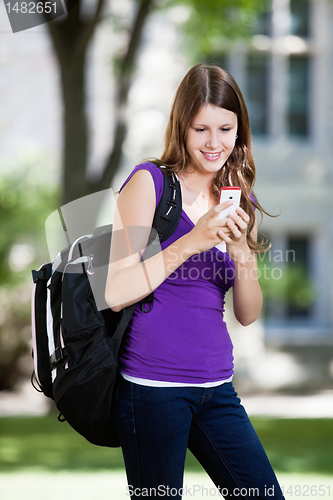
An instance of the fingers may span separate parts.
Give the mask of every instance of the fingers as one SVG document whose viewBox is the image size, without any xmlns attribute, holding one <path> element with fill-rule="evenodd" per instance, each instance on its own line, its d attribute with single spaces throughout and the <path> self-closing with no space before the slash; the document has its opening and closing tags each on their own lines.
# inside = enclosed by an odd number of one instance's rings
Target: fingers
<svg viewBox="0 0 333 500">
<path fill-rule="evenodd" d="M 230 228 L 232 228 L 233 224 L 231 223 L 235 223 L 238 227 L 241 232 L 244 233 L 247 231 L 248 221 L 249 223 L 250 218 L 246 212 L 241 208 L 240 207 L 236 209 L 236 213 L 230 213 L 227 223 Z"/>
<path fill-rule="evenodd" d="M 223 228 L 218 233 L 219 237 L 226 243 L 230 243 L 232 240 L 236 240 L 236 241 L 241 239 L 242 235 L 246 234 L 248 225 L 250 218 L 246 212 L 241 208 L 237 208 L 235 214 L 234 212 L 230 213 L 229 217 L 226 221 L 226 225 L 232 233 L 228 234 Z"/>
<path fill-rule="evenodd" d="M 215 206 L 212 210 L 213 210 L 215 214 L 218 214 L 223 210 L 227 208 L 233 204 L 233 202 L 232 200 L 228 200 Z"/>
<path fill-rule="evenodd" d="M 246 234 L 250 218 L 246 212 L 241 208 L 237 208 L 235 212 L 230 213 L 229 217 L 220 219 L 217 216 L 220 212 L 233 204 L 232 200 L 228 200 L 218 205 L 217 205 L 208 212 L 202 219 L 206 219 L 206 223 L 211 230 L 215 230 L 217 235 L 224 243 L 229 244 L 233 242 L 236 242 L 243 238 Z"/>
<path fill-rule="evenodd" d="M 245 226 L 245 230 L 240 231 L 234 221 L 230 219 L 228 219 L 227 224 L 231 231 L 235 239 L 240 239 L 243 233 L 244 234 L 246 230 L 246 223 Z"/>
<path fill-rule="evenodd" d="M 237 214 L 239 214 L 246 223 L 247 223 L 247 225 L 250 220 L 250 218 L 248 214 L 240 207 L 239 206 L 236 210 Z"/>
<path fill-rule="evenodd" d="M 246 233 L 247 229 L 247 223 L 241 218 L 234 214 L 230 215 L 230 219 L 229 217 L 226 223 L 233 233 L 235 234 L 235 230 L 237 229 L 240 234 L 242 234 Z"/>
<path fill-rule="evenodd" d="M 224 243 L 228 244 L 232 242 L 232 240 L 228 234 L 222 230 L 219 230 L 217 234 L 221 239 Z M 232 235 L 232 233 L 228 233 L 231 235 Z"/>
<path fill-rule="evenodd" d="M 243 224 L 245 224 L 245 229 L 241 231 L 240 230 L 232 219 L 228 219 L 226 223 L 228 229 L 224 230 L 225 229 L 220 229 L 217 233 L 218 235 L 221 239 L 223 241 L 227 244 L 231 243 L 232 241 L 236 241 L 240 240 L 243 234 L 245 234 L 247 225 L 246 225 L 243 220 Z"/>
</svg>

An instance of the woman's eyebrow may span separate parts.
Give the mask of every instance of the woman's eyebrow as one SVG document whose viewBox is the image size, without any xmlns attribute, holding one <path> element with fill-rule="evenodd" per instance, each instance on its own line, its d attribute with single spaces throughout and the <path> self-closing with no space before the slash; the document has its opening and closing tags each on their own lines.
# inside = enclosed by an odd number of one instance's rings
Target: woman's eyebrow
<svg viewBox="0 0 333 500">
<path fill-rule="evenodd" d="M 192 126 L 197 126 L 208 127 L 210 126 L 200 123 L 193 123 Z M 229 126 L 233 126 L 236 124 L 234 123 L 226 123 L 219 126 L 224 127 Z"/>
</svg>

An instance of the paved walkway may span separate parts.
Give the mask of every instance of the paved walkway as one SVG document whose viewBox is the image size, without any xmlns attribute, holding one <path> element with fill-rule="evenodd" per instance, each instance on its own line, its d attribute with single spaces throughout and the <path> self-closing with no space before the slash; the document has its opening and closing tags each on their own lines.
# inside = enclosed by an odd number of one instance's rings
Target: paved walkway
<svg viewBox="0 0 333 500">
<path fill-rule="evenodd" d="M 296 395 L 292 396 L 288 395 L 271 395 L 243 396 L 242 401 L 249 415 L 257 415 L 286 418 L 333 418 L 333 391 L 322 391 L 322 392 L 310 395 Z"/>
<path fill-rule="evenodd" d="M 26 472 L 11 474 L 0 474 L 0 500 L 125 500 L 129 499 L 124 471 L 118 472 L 88 473 L 50 473 Z M 284 489 L 286 500 L 293 500 L 305 497 L 309 500 L 332 499 L 333 493 L 333 477 L 320 476 L 277 474 L 282 488 Z M 185 473 L 183 498 L 198 499 L 222 498 L 209 478 L 203 473 Z M 172 490 L 169 496 L 160 497 L 172 500 Z"/>
</svg>

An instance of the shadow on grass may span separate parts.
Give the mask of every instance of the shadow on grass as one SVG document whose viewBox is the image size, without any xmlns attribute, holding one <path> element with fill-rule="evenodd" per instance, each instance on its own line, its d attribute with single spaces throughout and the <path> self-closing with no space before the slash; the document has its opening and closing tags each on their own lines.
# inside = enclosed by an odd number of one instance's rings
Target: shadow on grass
<svg viewBox="0 0 333 500">
<path fill-rule="evenodd" d="M 92 445 L 79 435 L 66 423 L 59 423 L 54 415 L 43 417 L 27 417 L 0 418 L 0 471 L 5 472 L 12 472 L 24 469 L 54 471 L 77 471 L 88 470 L 92 472 L 99 470 L 123 469 L 123 460 L 120 448 L 112 449 Z M 333 419 L 287 419 L 253 418 L 252 422 L 266 450 L 274 469 L 283 472 L 325 474 L 331 474 L 333 469 Z M 186 463 L 186 471 L 198 471 L 202 468 L 189 452 Z"/>
</svg>

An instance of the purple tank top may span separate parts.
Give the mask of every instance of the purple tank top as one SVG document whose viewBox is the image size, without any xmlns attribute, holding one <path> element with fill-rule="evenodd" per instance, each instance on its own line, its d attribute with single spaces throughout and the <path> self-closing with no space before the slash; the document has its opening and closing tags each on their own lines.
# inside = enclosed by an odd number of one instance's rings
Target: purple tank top
<svg viewBox="0 0 333 500">
<path fill-rule="evenodd" d="M 223 317 L 225 292 L 234 285 L 234 263 L 227 253 L 222 252 L 215 247 L 210 250 L 193 256 L 185 262 L 154 291 L 155 298 L 153 308 L 149 313 L 142 312 L 138 304 L 135 310 L 126 333 L 121 352 L 119 368 L 121 372 L 130 376 L 157 381 L 200 384 L 228 379 L 233 373 L 233 346 Z M 121 189 L 125 186 L 136 171 L 146 169 L 151 173 L 155 186 L 157 206 L 162 195 L 164 182 L 162 173 L 154 164 L 147 162 L 136 167 L 127 179 Z M 179 224 L 174 234 L 161 245 L 163 250 L 192 229 L 194 225 L 183 210 Z"/>
</svg>

